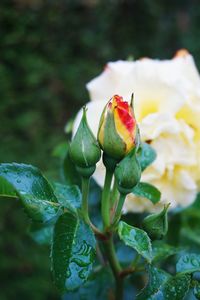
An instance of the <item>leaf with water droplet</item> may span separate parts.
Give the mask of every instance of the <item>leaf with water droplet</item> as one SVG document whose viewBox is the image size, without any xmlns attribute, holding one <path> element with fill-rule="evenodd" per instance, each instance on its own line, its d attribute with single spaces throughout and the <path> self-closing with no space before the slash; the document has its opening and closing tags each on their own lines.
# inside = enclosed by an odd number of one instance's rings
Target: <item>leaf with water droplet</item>
<svg viewBox="0 0 200 300">
<path fill-rule="evenodd" d="M 49 224 L 45 226 L 46 225 L 36 222 L 32 223 L 31 224 L 28 232 L 30 236 L 31 236 L 33 240 L 39 244 L 44 245 L 48 245 L 51 243 L 53 231 L 53 224 Z"/>
<path fill-rule="evenodd" d="M 200 299 L 200 284 L 197 280 L 193 280 L 193 292 L 196 299 Z"/>
<path fill-rule="evenodd" d="M 152 243 L 153 257 L 153 263 L 156 263 L 161 261 L 165 259 L 170 256 L 174 255 L 178 253 L 183 249 L 179 247 L 175 247 L 165 243 L 166 242 L 160 241 L 155 241 Z"/>
<path fill-rule="evenodd" d="M 30 165 L 13 163 L 11 164 L 0 164 L 0 195 L 3 195 L 5 197 L 12 197 L 19 198 L 25 209 L 27 213 L 34 221 L 43 222 L 47 222 L 57 217 L 62 211 L 62 209 L 58 202 L 51 186 L 47 180 L 38 169 Z"/>
<path fill-rule="evenodd" d="M 129 225 L 124 222 L 120 221 L 118 228 L 118 233 L 121 240 L 128 246 L 133 248 L 134 249 L 141 255 L 150 263 L 152 259 L 152 252 L 151 241 L 146 232 L 138 228 Z"/>
<path fill-rule="evenodd" d="M 148 144 L 146 143 L 142 143 L 138 152 L 138 159 L 141 166 L 142 171 L 146 169 L 156 158 L 156 153 L 154 149 Z"/>
<path fill-rule="evenodd" d="M 144 288 L 141 292 L 137 295 L 136 300 L 168 300 L 166 299 L 180 300 L 184 299 L 184 298 L 187 293 L 189 289 L 191 277 L 187 274 L 181 274 L 174 276 L 172 276 L 168 273 L 160 269 L 154 267 L 150 267 L 149 270 L 149 277 L 147 285 Z"/>
<path fill-rule="evenodd" d="M 67 212 L 59 217 L 55 225 L 53 241 L 52 246 L 52 266 L 54 278 L 56 285 L 61 292 L 74 290 L 83 284 L 87 279 L 92 270 L 92 266 L 94 261 L 95 255 L 95 240 L 94 235 L 89 226 L 81 219 L 71 213 Z"/>
<path fill-rule="evenodd" d="M 68 292 L 64 295 L 62 299 L 65 300 L 104 300 L 111 299 L 114 288 L 114 282 L 113 277 L 109 268 L 105 267 L 101 268 L 98 269 L 100 270 L 95 270 L 95 272 L 92 272 L 88 279 L 86 283 L 77 290 L 72 292 Z M 126 279 L 125 293 L 129 293 L 129 298 L 127 298 L 125 294 L 123 299 L 133 299 L 130 296 L 129 290 L 127 288 L 127 281 Z M 83 273 L 80 274 L 80 278 L 82 274 Z M 130 284 L 132 285 L 132 281 Z"/>
<path fill-rule="evenodd" d="M 190 254 L 192 253 L 188 254 L 182 255 L 176 265 L 176 269 L 178 273 L 191 273 L 195 272 L 200 271 L 200 255 L 198 254 Z"/>
<path fill-rule="evenodd" d="M 139 197 L 145 198 L 149 200 L 154 204 L 158 203 L 160 200 L 161 196 L 161 192 L 154 186 L 148 183 L 144 182 L 140 182 L 133 188 L 132 193 L 135 195 Z"/>
<path fill-rule="evenodd" d="M 77 209 L 81 207 L 82 198 L 81 197 L 81 193 L 78 186 L 74 185 L 70 186 L 69 185 L 65 185 L 58 183 L 53 183 L 54 191 L 59 203 L 64 207 L 71 211 L 76 213 Z"/>
</svg>

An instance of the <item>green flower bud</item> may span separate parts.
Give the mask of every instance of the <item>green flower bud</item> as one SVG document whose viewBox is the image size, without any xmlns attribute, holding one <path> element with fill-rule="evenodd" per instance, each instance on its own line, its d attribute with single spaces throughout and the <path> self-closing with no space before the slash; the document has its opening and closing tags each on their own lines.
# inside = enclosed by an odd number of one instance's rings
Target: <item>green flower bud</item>
<svg viewBox="0 0 200 300">
<path fill-rule="evenodd" d="M 167 234 L 168 228 L 168 223 L 167 212 L 170 204 L 167 204 L 160 213 L 152 214 L 146 217 L 143 221 L 143 227 L 144 229 L 149 235 L 152 239 L 161 239 Z"/>
<path fill-rule="evenodd" d="M 83 111 L 83 115 L 80 123 L 76 133 L 71 143 L 70 148 L 70 156 L 80 174 L 85 177 L 90 177 L 93 173 L 95 170 L 96 163 L 98 162 L 101 156 L 101 151 L 98 143 L 91 130 L 88 125 L 86 115 L 86 110 L 84 107 Z"/>
<path fill-rule="evenodd" d="M 117 164 L 115 171 L 115 177 L 117 181 L 118 187 L 119 192 L 123 194 L 127 194 L 131 192 L 133 188 L 137 185 L 140 180 L 141 176 L 141 168 L 136 156 L 136 149 L 134 149 Z"/>
</svg>

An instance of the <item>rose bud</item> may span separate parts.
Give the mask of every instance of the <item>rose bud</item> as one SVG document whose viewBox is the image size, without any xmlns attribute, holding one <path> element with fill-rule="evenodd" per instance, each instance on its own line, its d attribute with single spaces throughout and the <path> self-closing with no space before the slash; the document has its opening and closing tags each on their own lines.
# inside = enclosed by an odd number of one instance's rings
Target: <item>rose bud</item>
<svg viewBox="0 0 200 300">
<path fill-rule="evenodd" d="M 120 160 L 136 146 L 137 130 L 137 126 L 136 121 L 134 115 L 133 108 L 125 101 L 123 101 L 123 98 L 117 95 L 114 95 L 105 107 L 102 114 L 100 121 L 98 135 L 98 140 L 101 147 L 104 152 L 107 156 L 117 160 L 118 161 Z"/>
<path fill-rule="evenodd" d="M 168 209 L 170 204 L 167 204 L 160 213 L 152 214 L 148 216 L 144 219 L 142 224 L 144 229 L 153 240 L 157 239 L 155 240 L 161 239 L 167 234 L 168 228 L 168 219 L 167 215 Z"/>
<path fill-rule="evenodd" d="M 100 160 L 101 154 L 101 150 L 97 141 L 90 128 L 89 128 L 86 116 L 86 110 L 84 107 L 83 111 L 83 115 L 80 123 L 76 133 L 71 143 L 70 148 L 70 156 L 76 167 L 79 173 L 84 177 L 90 177 L 94 172 L 96 167 L 96 163 Z"/>
<path fill-rule="evenodd" d="M 130 153 L 123 158 L 117 165 L 115 169 L 115 178 L 117 182 L 119 192 L 123 194 L 127 194 L 131 192 L 134 187 L 139 183 L 141 176 L 141 168 L 138 160 L 136 154 L 136 148 L 133 148 Z"/>
</svg>

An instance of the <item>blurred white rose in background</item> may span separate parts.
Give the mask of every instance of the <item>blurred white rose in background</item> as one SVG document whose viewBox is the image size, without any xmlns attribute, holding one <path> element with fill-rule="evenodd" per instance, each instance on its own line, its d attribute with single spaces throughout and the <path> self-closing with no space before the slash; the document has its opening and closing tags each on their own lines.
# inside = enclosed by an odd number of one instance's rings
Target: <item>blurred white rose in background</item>
<svg viewBox="0 0 200 300">
<path fill-rule="evenodd" d="M 180 50 L 172 60 L 161 60 L 145 58 L 134 61 L 123 61 L 111 62 L 107 64 L 103 73 L 88 83 L 87 88 L 90 94 L 91 102 L 87 104 L 88 110 L 87 116 L 89 124 L 95 135 L 97 134 L 99 120 L 102 111 L 105 105 L 112 96 L 116 94 L 123 96 L 124 100 L 129 101 L 132 93 L 134 91 L 135 105 L 135 111 L 136 119 L 139 125 L 142 141 L 148 141 L 157 153 L 157 157 L 153 164 L 146 169 L 142 175 L 142 181 L 150 183 L 156 186 L 162 193 L 160 204 L 154 205 L 147 199 L 138 198 L 132 194 L 127 195 L 124 207 L 124 212 L 131 212 L 154 211 L 165 203 L 171 203 L 171 209 L 180 206 L 187 206 L 193 202 L 200 185 L 200 77 L 195 65 L 193 58 L 186 50 Z M 99 162 L 94 177 L 98 184 L 103 185 L 105 171 L 102 162 Z M 76 131 L 81 115 L 80 111 L 74 123 L 74 131 Z"/>
</svg>

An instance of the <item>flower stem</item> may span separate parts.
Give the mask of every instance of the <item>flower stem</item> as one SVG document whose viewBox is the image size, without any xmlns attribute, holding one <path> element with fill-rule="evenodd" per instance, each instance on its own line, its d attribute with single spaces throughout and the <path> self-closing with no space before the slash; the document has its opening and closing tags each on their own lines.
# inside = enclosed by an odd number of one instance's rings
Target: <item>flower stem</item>
<svg viewBox="0 0 200 300">
<path fill-rule="evenodd" d="M 90 178 L 88 178 L 82 177 L 82 205 L 81 210 L 82 208 L 82 214 L 85 222 L 90 225 L 93 231 L 100 240 L 102 239 L 102 240 L 106 239 L 106 237 L 103 232 L 100 231 L 91 221 L 89 216 L 88 203 L 88 196 L 89 190 Z"/>
<path fill-rule="evenodd" d="M 88 178 L 82 177 L 82 211 L 83 217 L 86 223 L 90 223 L 90 222 L 88 211 L 88 196 L 89 190 L 90 178 Z"/>
<path fill-rule="evenodd" d="M 105 178 L 104 187 L 102 195 L 102 201 L 101 205 L 102 218 L 105 232 L 108 227 L 109 227 L 110 223 L 110 190 L 112 179 L 113 173 L 106 168 L 106 174 Z"/>
<path fill-rule="evenodd" d="M 116 254 L 113 241 L 113 237 L 112 236 L 106 241 L 104 241 L 104 249 L 108 260 L 114 276 L 115 278 L 116 285 L 116 289 L 115 291 L 116 295 L 115 299 L 118 300 L 122 300 L 123 298 L 123 278 L 120 277 L 120 272 L 121 274 L 122 269 L 119 262 L 117 257 Z"/>
<path fill-rule="evenodd" d="M 121 216 L 121 212 L 123 207 L 126 196 L 125 194 L 120 193 L 120 195 L 117 207 L 115 212 L 115 216 L 114 219 L 113 224 L 116 224 L 119 220 Z"/>
<path fill-rule="evenodd" d="M 111 196 L 111 207 L 113 207 L 113 206 L 117 200 L 119 193 L 117 187 L 117 181 L 115 178 L 112 191 Z"/>
</svg>

